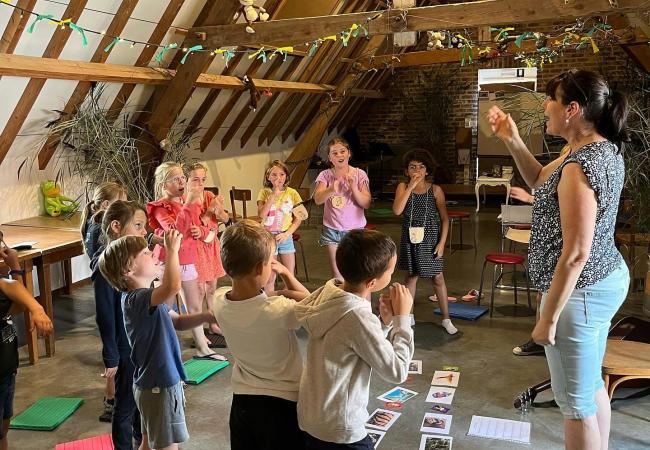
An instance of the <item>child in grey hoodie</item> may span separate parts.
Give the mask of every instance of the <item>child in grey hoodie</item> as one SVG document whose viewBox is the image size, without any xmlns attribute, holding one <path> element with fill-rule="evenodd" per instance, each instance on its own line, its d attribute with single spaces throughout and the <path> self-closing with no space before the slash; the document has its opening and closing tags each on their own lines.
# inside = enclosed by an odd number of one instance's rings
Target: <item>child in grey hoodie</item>
<svg viewBox="0 0 650 450">
<path fill-rule="evenodd" d="M 371 371 L 375 369 L 381 377 L 390 382 L 401 383 L 406 380 L 414 347 L 409 315 L 413 300 L 406 286 L 395 283 L 390 288 L 390 295 L 380 295 L 380 320 L 372 312 L 370 303 L 367 299 L 370 293 L 382 290 L 389 284 L 396 262 L 396 246 L 389 237 L 380 232 L 361 229 L 349 232 L 341 241 L 336 253 L 336 262 L 344 281 L 333 279 L 298 304 L 295 309 L 297 318 L 309 333 L 307 360 L 301 379 L 298 404 L 299 428 L 308 433 L 306 449 L 373 449 L 373 444 L 368 436 L 364 425 L 368 418 L 367 406 Z"/>
</svg>

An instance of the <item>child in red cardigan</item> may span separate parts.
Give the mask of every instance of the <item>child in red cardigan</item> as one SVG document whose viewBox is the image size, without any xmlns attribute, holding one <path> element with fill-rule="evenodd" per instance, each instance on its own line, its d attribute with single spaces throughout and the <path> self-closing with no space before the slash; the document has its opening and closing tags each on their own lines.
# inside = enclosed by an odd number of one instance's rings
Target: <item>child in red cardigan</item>
<svg viewBox="0 0 650 450">
<path fill-rule="evenodd" d="M 210 229 L 202 225 L 200 217 L 203 199 L 202 190 L 196 187 L 186 190 L 187 179 L 180 165 L 173 162 L 166 162 L 158 166 L 155 172 L 155 192 L 157 200 L 147 204 L 147 214 L 150 227 L 155 230 L 156 234 L 161 234 L 171 229 L 176 229 L 182 234 L 183 238 L 179 252 L 179 260 L 181 267 L 182 292 L 185 304 L 189 314 L 200 313 L 202 308 L 202 301 L 200 297 L 197 279 L 198 275 L 195 264 L 197 259 L 197 248 L 199 241 L 205 239 L 210 234 Z M 191 329 L 197 352 L 195 359 L 203 359 L 226 360 L 223 356 L 213 352 L 210 347 L 210 342 L 203 332 L 202 326 Z M 160 261 L 165 261 L 164 247 L 157 245 L 154 252 Z"/>
</svg>

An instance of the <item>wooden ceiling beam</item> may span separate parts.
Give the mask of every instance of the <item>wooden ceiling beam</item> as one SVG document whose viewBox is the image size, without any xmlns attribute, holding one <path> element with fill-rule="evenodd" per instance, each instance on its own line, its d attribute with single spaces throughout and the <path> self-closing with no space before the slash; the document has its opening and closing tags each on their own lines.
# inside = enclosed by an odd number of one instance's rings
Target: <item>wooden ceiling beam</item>
<svg viewBox="0 0 650 450">
<path fill-rule="evenodd" d="M 230 142 L 244 122 L 249 113 L 253 110 L 247 105 L 243 105 L 239 113 L 224 135 L 221 141 L 221 147 L 222 151 L 225 150 Z M 268 71 L 265 73 L 264 78 L 269 79 L 275 78 L 276 74 L 283 65 L 283 61 L 278 58 Z M 262 97 L 258 100 L 260 101 L 267 97 Z"/>
<path fill-rule="evenodd" d="M 174 78 L 176 71 L 167 69 L 75 61 L 16 55 L 0 54 L 0 75 L 27 77 L 43 82 L 48 79 L 57 79 L 79 81 L 93 81 L 113 83 L 130 83 L 160 86 L 168 86 Z M 254 84 L 260 89 L 268 88 L 274 91 L 283 91 L 295 93 L 316 94 L 323 94 L 336 90 L 336 86 L 326 84 L 262 79 L 253 79 Z M 215 89 L 244 90 L 245 86 L 238 77 L 204 73 L 199 76 L 195 83 L 196 87 Z M 370 90 L 354 89 L 349 92 L 354 96 L 367 96 L 373 98 L 383 98 L 383 93 Z"/>
<path fill-rule="evenodd" d="M 269 145 L 280 130 L 283 122 L 299 104 L 301 97 L 297 96 L 288 95 L 284 100 L 260 134 L 258 138 L 258 145 L 261 145 L 266 138 Z M 298 81 L 309 81 L 319 68 L 321 61 L 326 61 L 331 60 L 337 49 L 331 41 L 326 41 L 317 50 L 316 54 L 310 59 L 299 77 Z M 364 4 L 365 0 L 355 0 L 355 1 L 344 4 L 341 11 L 344 13 L 354 11 L 360 6 Z M 337 3 L 331 11 L 333 14 L 341 5 Z"/>
<path fill-rule="evenodd" d="M 349 125 L 358 123 L 360 117 L 359 110 L 367 103 L 364 101 L 358 101 L 361 99 L 354 98 L 350 99 L 353 103 L 347 112 L 342 116 L 338 125 L 337 126 L 339 131 L 341 131 Z M 391 74 L 390 70 L 385 70 L 377 76 L 375 80 L 371 83 L 370 87 L 379 86 L 383 86 L 385 82 L 389 79 Z"/>
<path fill-rule="evenodd" d="M 281 93 L 274 93 L 273 97 L 263 100 L 264 104 L 260 110 L 256 112 L 253 119 L 243 134 L 240 140 L 240 147 L 243 148 L 252 136 L 263 119 L 281 95 Z M 292 60 L 289 66 L 283 75 L 282 79 L 287 80 L 291 78 L 301 62 L 298 58 Z M 247 107 L 243 111 L 250 111 Z"/>
<path fill-rule="evenodd" d="M 0 53 L 13 53 L 25 27 L 31 16 L 30 14 L 24 14 L 21 9 L 32 11 L 36 3 L 36 0 L 19 0 L 8 21 L 0 41 Z"/>
<path fill-rule="evenodd" d="M 203 153 L 207 147 L 217 133 L 221 126 L 235 106 L 245 91 L 231 91 L 229 96 L 210 126 L 206 131 L 200 142 L 200 149 Z M 246 72 L 246 75 L 251 78 L 255 75 L 262 64 L 261 59 L 255 59 L 248 68 Z M 282 62 L 279 57 L 272 65 L 276 65 Z"/>
<path fill-rule="evenodd" d="M 170 83 L 155 90 L 152 99 L 151 112 L 146 122 L 142 124 L 142 131 L 138 140 L 138 151 L 142 160 L 155 160 L 159 159 L 163 151 L 160 144 L 167 136 L 171 128 L 190 97 L 198 78 L 207 70 L 214 58 L 214 54 L 210 52 L 197 52 L 188 57 L 184 64 L 180 64 L 173 78 Z M 211 7 L 203 22 L 213 25 L 221 25 L 233 22 L 234 13 L 239 10 L 240 6 L 239 2 L 235 0 L 224 0 L 217 2 L 207 2 Z M 190 47 L 186 39 L 180 47 Z"/>
<path fill-rule="evenodd" d="M 187 128 L 185 130 L 185 134 L 192 134 L 197 130 L 204 118 L 215 102 L 221 91 L 216 89 L 210 91 L 204 99 L 190 121 Z M 242 60 L 244 55 L 243 53 L 238 53 L 222 71 L 221 75 L 232 75 Z M 264 5 L 265 8 L 272 18 L 274 17 L 282 3 L 284 2 L 275 0 L 267 0 Z M 236 48 L 237 51 L 246 50 L 243 48 Z M 254 73 L 248 74 L 252 78 Z M 205 147 L 201 146 L 203 152 Z M 213 136 L 209 138 L 211 140 Z"/>
<path fill-rule="evenodd" d="M 290 184 L 293 187 L 300 187 L 306 173 L 311 158 L 319 146 L 324 134 L 337 111 L 341 103 L 332 103 L 327 99 L 323 99 L 320 106 L 320 112 L 300 139 L 287 159 L 290 162 L 294 161 L 296 162 L 291 175 Z M 339 85 L 333 95 L 333 99 L 342 98 L 346 92 L 352 89 L 359 80 L 359 73 L 352 72 L 348 72 Z M 364 51 L 371 53 L 378 49 L 385 40 L 383 36 L 374 36 L 366 41 Z"/>
<path fill-rule="evenodd" d="M 191 135 L 196 131 L 216 100 L 222 89 L 211 89 L 208 93 L 195 113 L 192 117 L 188 125 L 185 130 L 185 134 Z M 239 53 L 231 60 L 229 65 L 222 70 L 222 75 L 231 76 L 235 69 L 242 60 L 244 55 L 243 53 Z"/>
<path fill-rule="evenodd" d="M 338 128 L 338 126 L 342 119 L 352 107 L 354 104 L 354 98 L 346 98 L 343 105 L 339 109 L 333 120 L 331 122 L 328 128 L 328 132 L 332 132 L 333 130 Z M 359 86 L 363 88 L 368 88 L 376 78 L 380 72 L 378 71 L 376 72 L 367 73 L 361 81 L 360 80 Z"/>
<path fill-rule="evenodd" d="M 147 41 L 153 44 L 160 45 L 184 3 L 185 0 L 170 0 L 168 5 L 151 35 Z M 109 113 L 113 119 L 117 118 L 128 101 L 137 84 L 129 83 L 125 83 L 120 89 L 114 99 L 109 109 Z M 145 46 L 135 63 L 134 66 L 139 67 L 146 67 L 154 57 L 159 48 L 152 46 Z"/>
<path fill-rule="evenodd" d="M 314 107 L 310 100 L 310 97 L 297 97 L 298 102 L 295 108 L 291 108 L 291 111 L 294 111 L 292 120 L 288 120 L 281 124 L 282 126 L 278 132 L 281 143 L 285 143 L 288 138 L 295 127 L 305 119 L 305 114 Z M 325 70 L 314 80 L 320 83 L 327 83 L 331 81 L 339 68 L 343 65 L 342 64 L 332 63 L 328 66 L 325 66 Z M 337 61 L 342 54 L 348 54 L 349 52 L 344 52 L 347 48 L 339 47 L 337 48 L 335 57 L 330 60 L 333 61 Z M 301 99 L 303 104 L 298 108 Z M 348 48 L 352 48 L 355 45 L 350 45 Z M 281 130 L 283 126 L 284 131 Z"/>
<path fill-rule="evenodd" d="M 46 79 L 40 78 L 36 79 L 30 79 L 18 103 L 14 109 L 0 137 L 0 163 L 4 160 L 18 134 L 45 84 Z M 56 27 L 56 28 L 43 54 L 43 58 L 58 58 L 70 36 L 73 31 L 68 27 Z M 71 0 L 62 17 L 70 18 L 73 22 L 77 22 L 88 0 Z M 1 57 L 10 57 L 15 55 L 2 54 Z"/>
<path fill-rule="evenodd" d="M 482 0 L 468 3 L 458 3 L 410 8 L 406 9 L 405 20 L 401 19 L 400 10 L 361 12 L 318 17 L 278 20 L 254 24 L 255 34 L 250 34 L 245 31 L 246 24 L 235 24 L 220 26 L 191 28 L 189 36 L 191 45 L 200 43 L 211 48 L 236 45 L 254 45 L 267 42 L 282 42 L 286 45 L 298 44 L 342 31 L 354 24 L 364 24 L 370 19 L 369 27 L 371 35 L 384 35 L 404 31 L 422 31 L 457 25 L 458 28 L 549 21 L 567 18 L 574 18 L 592 15 L 628 12 L 634 12 L 648 6 L 647 0 L 584 0 L 548 0 L 544 2 L 537 0 Z M 207 37 L 204 41 L 199 40 L 196 33 L 206 33 Z"/>
<path fill-rule="evenodd" d="M 92 63 L 104 63 L 108 58 L 114 46 L 107 51 L 103 50 L 114 40 L 111 36 L 119 36 L 122 32 L 128 21 L 139 0 L 122 0 L 122 1 L 107 30 L 105 35 L 100 41 L 91 59 Z M 77 85 L 68 100 L 60 114 L 60 119 L 66 120 L 74 114 L 85 99 L 92 86 L 92 82 L 80 81 Z M 38 152 L 38 166 L 41 171 L 47 166 L 60 142 L 60 137 L 55 134 L 51 134 Z"/>
<path fill-rule="evenodd" d="M 294 133 L 294 138 L 299 137 L 301 133 L 311 121 L 318 110 L 318 102 L 310 98 L 306 98 L 304 104 L 295 116 L 296 119 L 288 124 L 281 136 L 281 142 L 284 143 L 289 137 L 294 130 L 301 130 Z M 350 64 L 344 63 L 330 65 L 322 76 L 319 82 L 326 83 L 333 83 L 341 71 L 345 74 L 345 68 Z M 357 40 L 346 48 L 345 56 L 353 59 L 355 56 L 359 56 L 358 51 L 363 48 L 363 41 Z"/>
</svg>

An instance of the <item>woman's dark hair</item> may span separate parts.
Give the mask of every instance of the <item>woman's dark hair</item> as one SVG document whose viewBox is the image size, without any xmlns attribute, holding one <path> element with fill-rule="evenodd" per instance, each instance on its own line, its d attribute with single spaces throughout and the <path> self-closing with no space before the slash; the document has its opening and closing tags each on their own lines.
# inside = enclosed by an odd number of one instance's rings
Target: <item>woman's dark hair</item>
<svg viewBox="0 0 650 450">
<path fill-rule="evenodd" d="M 610 88 L 602 75 L 592 71 L 572 69 L 561 74 L 550 80 L 546 87 L 546 95 L 555 100 L 559 100 L 563 105 L 567 105 L 574 101 L 580 105 L 583 111 L 583 116 L 586 121 L 593 123 L 596 129 L 602 136 L 615 143 L 628 142 L 630 138 L 626 123 L 629 110 L 628 98 L 622 93 Z"/>
<path fill-rule="evenodd" d="M 410 151 L 405 154 L 403 158 L 404 166 L 406 172 L 408 169 L 408 167 L 411 162 L 420 162 L 426 167 L 428 175 L 434 175 L 435 170 L 437 165 L 433 159 L 428 151 L 423 149 L 418 148 Z"/>
</svg>

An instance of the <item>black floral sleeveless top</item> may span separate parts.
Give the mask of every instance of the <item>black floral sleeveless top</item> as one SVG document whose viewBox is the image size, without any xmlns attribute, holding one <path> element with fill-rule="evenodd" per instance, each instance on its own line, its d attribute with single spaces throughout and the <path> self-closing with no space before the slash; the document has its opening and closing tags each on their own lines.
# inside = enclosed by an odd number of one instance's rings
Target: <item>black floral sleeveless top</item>
<svg viewBox="0 0 650 450">
<path fill-rule="evenodd" d="M 579 289 L 592 285 L 605 278 L 621 264 L 622 257 L 615 245 L 615 226 L 620 196 L 624 182 L 624 165 L 623 158 L 616 145 L 608 141 L 601 141 L 587 144 L 571 154 L 564 161 L 551 175 L 547 181 L 535 192 L 533 208 L 532 228 L 529 249 L 529 266 L 531 280 L 536 287 L 544 293 L 549 290 L 556 266 L 562 251 L 563 245 L 557 190 L 563 168 L 569 163 L 579 163 L 595 193 L 597 201 L 597 210 L 593 241 L 589 258 L 574 288 Z"/>
</svg>

